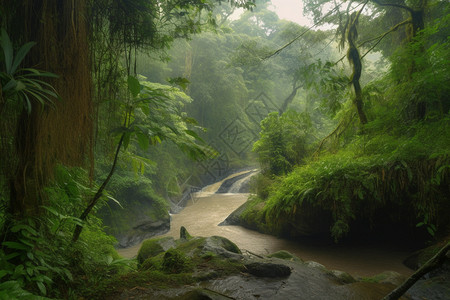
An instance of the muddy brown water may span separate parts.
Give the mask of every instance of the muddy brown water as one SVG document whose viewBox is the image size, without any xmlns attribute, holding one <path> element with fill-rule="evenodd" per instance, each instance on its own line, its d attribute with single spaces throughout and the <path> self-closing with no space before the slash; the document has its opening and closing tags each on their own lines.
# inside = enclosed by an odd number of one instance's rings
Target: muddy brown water
<svg viewBox="0 0 450 300">
<path fill-rule="evenodd" d="M 311 260 L 322 264 L 329 269 L 333 269 L 345 271 L 356 277 L 372 276 L 388 270 L 397 272 L 409 276 L 414 272 L 402 264 L 403 259 L 412 253 L 397 246 L 384 244 L 370 245 L 340 245 L 330 244 L 324 245 L 305 242 L 298 242 L 287 240 L 264 234 L 238 226 L 218 226 L 227 216 L 247 200 L 249 194 L 213 194 L 220 184 L 215 184 L 195 196 L 180 213 L 171 216 L 171 231 L 161 236 L 171 236 L 178 239 L 180 227 L 184 226 L 192 236 L 208 236 L 217 235 L 225 237 L 236 243 L 239 248 L 260 255 L 266 255 L 281 250 L 286 250 L 296 255 L 306 261 Z M 118 249 L 119 254 L 125 257 L 131 258 L 137 255 L 140 245 L 124 249 Z"/>
</svg>

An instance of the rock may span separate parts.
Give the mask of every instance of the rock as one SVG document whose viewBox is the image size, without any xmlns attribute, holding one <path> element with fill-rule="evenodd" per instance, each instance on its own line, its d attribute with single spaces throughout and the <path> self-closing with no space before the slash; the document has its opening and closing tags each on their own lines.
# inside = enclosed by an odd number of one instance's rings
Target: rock
<svg viewBox="0 0 450 300">
<path fill-rule="evenodd" d="M 294 255 L 289 252 L 284 250 L 281 250 L 274 253 L 273 253 L 266 256 L 270 258 L 274 257 L 286 260 L 301 262 L 303 262 L 303 260 Z"/>
<path fill-rule="evenodd" d="M 346 284 L 353 283 L 357 281 L 351 276 L 351 275 L 346 272 L 338 270 L 332 270 L 329 272 L 341 282 L 341 283 Z"/>
<path fill-rule="evenodd" d="M 158 238 L 146 240 L 143 242 L 137 256 L 138 263 L 141 264 L 147 259 L 151 257 L 155 256 L 170 249 L 170 248 L 174 248 L 176 246 L 175 241 L 172 237 L 165 237 L 161 238 Z"/>
<path fill-rule="evenodd" d="M 221 256 L 225 258 L 231 258 L 239 261 L 243 257 L 241 252 L 237 245 L 232 242 L 224 237 L 217 236 L 213 236 L 205 239 L 204 243 L 202 246 L 201 254 L 206 254 L 204 253 L 211 252 Z"/>
<path fill-rule="evenodd" d="M 418 300 L 426 299 L 433 300 L 446 300 L 450 299 L 450 277 L 448 273 L 446 275 L 442 275 L 433 277 L 428 279 L 422 279 L 415 283 L 405 294 L 411 298 L 409 299 Z"/>
<path fill-rule="evenodd" d="M 407 277 L 397 272 L 391 271 L 385 271 L 381 273 L 370 278 L 376 279 L 376 282 L 383 283 L 388 283 L 397 286 L 403 283 L 407 278 Z"/>
<path fill-rule="evenodd" d="M 252 263 L 244 264 L 245 268 L 248 273 L 258 277 L 269 277 L 273 278 L 280 277 L 285 277 L 290 275 L 291 274 L 291 270 L 288 266 L 281 264 L 272 263 L 266 262 L 250 262 Z"/>
<path fill-rule="evenodd" d="M 170 220 L 167 215 L 167 218 L 155 221 L 149 220 L 142 220 L 136 223 L 134 223 L 133 227 L 125 232 L 119 233 L 115 235 L 119 243 L 118 246 L 120 248 L 125 248 L 130 247 L 137 244 L 146 239 L 151 238 L 155 236 L 162 235 L 170 230 Z"/>
<path fill-rule="evenodd" d="M 183 300 L 229 300 L 230 298 L 221 294 L 211 290 L 201 289 L 195 289 L 195 290 L 187 292 L 187 293 L 181 296 L 176 298 L 176 299 Z"/>
<path fill-rule="evenodd" d="M 188 233 L 187 229 L 183 226 L 181 226 L 180 229 L 180 239 L 184 239 L 187 240 L 192 238 L 192 236 Z"/>
<path fill-rule="evenodd" d="M 229 192 L 230 187 L 236 182 L 248 176 L 253 173 L 254 173 L 254 171 L 250 171 L 245 173 L 228 179 L 224 181 L 216 192 L 217 193 L 225 193 Z"/>
<path fill-rule="evenodd" d="M 415 300 L 428 299 L 444 300 L 450 299 L 450 260 L 448 257 L 443 265 L 427 274 L 421 279 L 414 284 L 406 293 L 411 299 Z"/>
<path fill-rule="evenodd" d="M 332 222 L 332 217 L 330 212 L 311 204 L 306 201 L 296 210 L 294 215 L 290 216 L 283 216 L 279 218 L 275 224 L 267 224 L 266 217 L 262 212 L 265 206 L 266 202 L 258 198 L 254 198 L 247 201 L 228 216 L 220 225 L 239 225 L 249 229 L 255 230 L 264 233 L 281 236 L 289 238 L 310 237 L 329 237 L 330 233 L 330 229 Z"/>
<path fill-rule="evenodd" d="M 313 261 L 308 261 L 304 263 L 306 264 L 305 265 L 310 268 L 318 269 L 322 270 L 326 270 L 326 267 L 323 265 L 317 262 Z"/>
<path fill-rule="evenodd" d="M 247 207 L 248 203 L 248 201 L 247 201 L 231 213 L 224 221 L 217 225 L 220 225 L 218 226 L 237 225 L 241 225 L 241 222 L 240 217 Z"/>
</svg>

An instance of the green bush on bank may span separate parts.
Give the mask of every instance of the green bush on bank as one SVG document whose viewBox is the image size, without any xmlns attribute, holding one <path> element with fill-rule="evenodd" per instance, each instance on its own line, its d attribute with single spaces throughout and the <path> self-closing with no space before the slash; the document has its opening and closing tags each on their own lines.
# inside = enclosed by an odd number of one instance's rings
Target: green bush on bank
<svg viewBox="0 0 450 300">
<path fill-rule="evenodd" d="M 328 154 L 297 168 L 272 187 L 272 191 L 263 210 L 266 216 L 266 221 L 269 226 L 279 226 L 280 222 L 290 221 L 295 222 L 292 218 L 305 201 L 324 210 L 331 211 L 334 224 L 330 230 L 333 237 L 338 240 L 348 233 L 351 221 L 363 216 L 371 218 L 375 210 L 392 202 L 402 208 L 410 207 L 410 211 L 404 211 L 400 213 L 406 216 L 411 213 L 412 226 L 426 218 L 429 224 L 442 225 L 446 222 L 442 215 L 449 204 L 447 195 L 449 182 L 450 158 L 450 117 L 431 123 L 420 123 L 415 126 L 415 133 L 413 137 L 404 136 L 376 135 L 372 137 L 362 137 L 335 154 Z"/>
</svg>

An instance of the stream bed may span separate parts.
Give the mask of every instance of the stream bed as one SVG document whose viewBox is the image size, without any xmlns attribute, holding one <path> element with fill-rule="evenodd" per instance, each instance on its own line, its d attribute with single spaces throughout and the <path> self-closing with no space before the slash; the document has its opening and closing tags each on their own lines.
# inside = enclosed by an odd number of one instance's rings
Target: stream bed
<svg viewBox="0 0 450 300">
<path fill-rule="evenodd" d="M 332 243 L 306 242 L 291 241 L 264 234 L 238 226 L 218 226 L 227 216 L 247 200 L 249 194 L 237 193 L 228 193 L 216 194 L 215 192 L 221 186 L 219 182 L 194 195 L 185 208 L 179 213 L 171 216 L 171 230 L 162 236 L 171 236 L 178 239 L 180 227 L 184 226 L 192 236 L 210 236 L 217 235 L 225 237 L 236 243 L 241 250 L 246 250 L 259 255 L 266 255 L 281 250 L 286 250 L 306 261 L 312 260 L 320 263 L 329 269 L 342 270 L 356 277 L 364 277 L 376 275 L 384 271 L 394 271 L 407 276 L 414 272 L 401 263 L 412 252 L 397 245 L 382 243 L 338 245 Z M 118 250 L 119 254 L 130 259 L 137 255 L 140 244 L 131 247 Z"/>
</svg>

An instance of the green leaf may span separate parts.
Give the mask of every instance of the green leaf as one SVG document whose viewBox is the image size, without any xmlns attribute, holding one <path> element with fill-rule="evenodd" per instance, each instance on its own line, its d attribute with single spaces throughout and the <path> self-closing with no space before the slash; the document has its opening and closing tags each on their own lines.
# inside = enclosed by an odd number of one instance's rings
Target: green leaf
<svg viewBox="0 0 450 300">
<path fill-rule="evenodd" d="M 2 245 L 6 246 L 11 249 L 23 250 L 27 250 L 30 248 L 25 245 L 20 243 L 8 241 L 6 241 L 2 243 L 4 244 Z"/>
<path fill-rule="evenodd" d="M 141 90 L 141 86 L 137 78 L 134 77 L 130 75 L 127 80 L 128 85 L 128 89 L 131 93 L 134 96 L 132 97 L 137 97 L 137 96 Z"/>
<path fill-rule="evenodd" d="M 138 142 L 139 145 L 141 149 L 146 150 L 149 148 L 150 142 L 148 136 L 140 132 L 137 132 L 136 134 Z"/>
<path fill-rule="evenodd" d="M 32 227 L 28 225 L 24 224 L 20 224 L 13 226 L 11 229 L 12 232 L 17 232 L 23 230 L 25 230 L 29 232 L 34 235 L 38 235 L 37 231 Z"/>
<path fill-rule="evenodd" d="M 67 278 L 71 281 L 73 281 L 73 277 L 71 273 L 68 269 L 63 269 L 63 271 Z"/>
<path fill-rule="evenodd" d="M 416 227 L 420 227 L 424 225 L 424 222 L 420 222 L 416 224 Z"/>
<path fill-rule="evenodd" d="M 34 258 L 34 256 L 32 252 L 27 252 L 27 257 L 31 260 L 35 259 Z"/>
<path fill-rule="evenodd" d="M 42 206 L 43 208 L 54 215 L 59 217 L 60 215 L 56 210 L 50 207 L 46 206 Z"/>
<path fill-rule="evenodd" d="M 8 83 L 3 86 L 3 91 L 6 92 L 9 90 L 13 89 L 16 90 L 17 82 L 15 79 L 11 79 Z"/>
<path fill-rule="evenodd" d="M 167 78 L 167 81 L 172 84 L 180 86 L 183 90 L 186 90 L 187 87 L 190 82 L 187 78 L 181 77 L 176 77 L 174 78 Z"/>
<path fill-rule="evenodd" d="M 360 190 L 358 190 L 358 195 L 359 199 L 363 200 L 364 198 L 363 192 Z"/>
<path fill-rule="evenodd" d="M 46 295 L 47 291 L 45 286 L 42 282 L 38 281 L 36 283 L 39 289 L 43 295 Z"/>
<path fill-rule="evenodd" d="M 0 270 L 0 279 L 7 275 L 8 275 L 9 272 L 5 270 Z"/>
<path fill-rule="evenodd" d="M 124 132 L 123 140 L 123 144 L 124 150 L 126 150 L 129 144 L 131 136 L 131 132 L 126 132 L 125 134 Z"/>
<path fill-rule="evenodd" d="M 4 54 L 5 58 L 5 62 L 6 72 L 8 74 L 12 74 L 10 73 L 13 62 L 13 49 L 11 41 L 8 35 L 4 29 L 2 27 L 1 31 L 0 40 L 0 45 L 3 49 Z"/>
<path fill-rule="evenodd" d="M 33 42 L 28 42 L 21 47 L 16 54 L 16 55 L 12 64 L 12 65 L 10 72 L 14 74 L 17 68 L 33 46 L 37 43 Z"/>
<path fill-rule="evenodd" d="M 16 252 L 14 252 L 10 254 L 5 256 L 4 259 L 6 261 L 7 261 L 18 256 L 20 256 L 20 253 Z"/>
<path fill-rule="evenodd" d="M 119 201 L 111 196 L 107 195 L 106 197 L 114 202 L 123 209 L 123 207 Z"/>
</svg>

